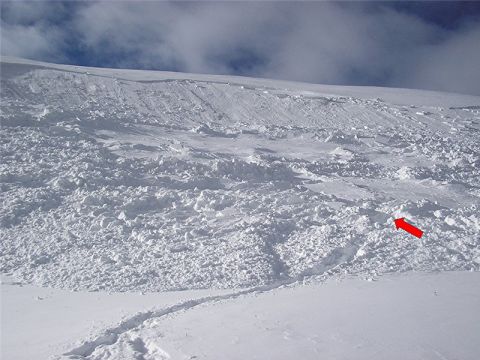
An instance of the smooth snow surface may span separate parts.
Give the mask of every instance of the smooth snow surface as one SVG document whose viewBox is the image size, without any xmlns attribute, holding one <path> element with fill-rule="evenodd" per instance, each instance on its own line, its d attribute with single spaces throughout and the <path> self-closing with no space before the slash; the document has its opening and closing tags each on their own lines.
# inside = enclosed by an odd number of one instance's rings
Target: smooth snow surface
<svg viewBox="0 0 480 360">
<path fill-rule="evenodd" d="M 274 292 L 262 293 L 232 301 L 221 300 L 214 304 L 206 303 L 177 314 L 154 314 L 138 325 L 117 335 L 113 344 L 100 342 L 86 353 L 81 346 L 65 355 L 81 355 L 89 359 L 161 359 L 283 359 L 287 360 L 296 359 L 389 359 L 393 360 L 418 359 L 451 359 L 476 360 L 480 352 L 480 278 L 479 274 L 453 274 L 438 275 L 415 275 L 408 277 L 385 277 L 378 283 L 353 280 L 336 283 L 281 289 Z"/>
<path fill-rule="evenodd" d="M 84 343 L 78 340 L 85 338 L 89 334 L 97 335 L 123 318 L 124 324 L 131 323 L 139 313 L 145 313 L 154 308 L 172 306 L 179 302 L 195 298 L 202 298 L 213 295 L 220 295 L 226 291 L 199 290 L 176 292 L 168 292 L 144 294 L 139 292 L 133 293 L 75 292 L 65 290 L 43 288 L 30 285 L 21 285 L 6 276 L 2 281 L 1 288 L 1 345 L 0 358 L 7 360 L 37 360 L 47 359 L 70 351 Z"/>
<path fill-rule="evenodd" d="M 308 284 L 348 275 L 373 279 L 383 274 L 409 271 L 480 270 L 480 97 L 415 90 L 328 86 L 248 78 L 90 68 L 48 64 L 2 57 L 1 67 L 0 198 L 0 271 L 13 277 L 17 282 L 46 287 L 81 291 L 142 292 L 226 288 L 233 294 L 271 290 L 273 297 L 278 286 Z M 133 357 L 127 345 L 132 342 L 138 358 L 161 358 L 177 351 L 173 345 L 164 351 L 157 330 L 151 330 L 155 341 L 143 333 L 141 338 L 106 335 L 106 339 L 73 351 L 69 356 L 99 358 Z M 394 227 L 393 219 L 403 217 L 425 231 L 422 240 Z M 189 345 L 179 340 L 179 347 L 202 349 L 197 335 Z M 299 287 L 302 300 L 313 289 Z M 294 308 L 294 303 L 282 289 L 281 295 Z M 204 350 L 207 358 L 215 358 L 213 349 Z M 308 302 L 297 304 L 311 309 L 314 304 Z M 176 304 L 173 309 L 186 309 L 185 304 Z M 452 323 L 462 335 L 461 323 Z M 253 309 L 267 305 L 252 303 Z M 240 331 L 249 331 L 250 322 Z M 412 338 L 401 338 L 412 345 Z"/>
<path fill-rule="evenodd" d="M 26 360 L 35 359 L 113 359 L 117 360 L 206 359 L 364 359 L 368 360 L 441 359 L 477 360 L 480 353 L 480 277 L 478 272 L 452 272 L 436 274 L 416 274 L 388 275 L 371 282 L 354 279 L 282 288 L 271 291 L 236 292 L 219 294 L 209 290 L 148 294 L 133 294 L 79 293 L 26 286 L 20 287 L 7 281 L 2 284 L 2 359 Z M 120 316 L 124 319 L 118 324 L 114 324 Z M 87 339 L 74 342 L 77 337 Z"/>
</svg>

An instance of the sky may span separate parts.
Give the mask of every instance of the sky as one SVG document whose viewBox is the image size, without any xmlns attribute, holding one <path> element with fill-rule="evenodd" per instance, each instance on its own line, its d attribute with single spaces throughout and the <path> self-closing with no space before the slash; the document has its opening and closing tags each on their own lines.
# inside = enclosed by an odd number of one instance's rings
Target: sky
<svg viewBox="0 0 480 360">
<path fill-rule="evenodd" d="M 229 74 L 341 85 L 362 85 L 419 88 L 480 95 L 480 2 L 436 2 L 432 1 L 416 2 L 395 1 L 383 2 L 287 2 L 234 2 L 78 1 L 1 1 L 0 54 L 52 62 L 99 67 L 129 68 L 218 74 Z"/>
</svg>

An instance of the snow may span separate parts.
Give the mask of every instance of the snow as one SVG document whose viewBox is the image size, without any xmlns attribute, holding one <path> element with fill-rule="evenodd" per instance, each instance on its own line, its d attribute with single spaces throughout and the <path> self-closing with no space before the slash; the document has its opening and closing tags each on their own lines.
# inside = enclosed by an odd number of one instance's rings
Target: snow
<svg viewBox="0 0 480 360">
<path fill-rule="evenodd" d="M 147 359 L 267 359 L 316 359 L 320 358 L 335 359 L 477 359 L 480 352 L 480 315 L 478 311 L 471 313 L 464 309 L 478 309 L 480 302 L 479 286 L 480 278 L 477 272 L 466 276 L 456 273 L 438 275 L 389 276 L 378 282 L 367 282 L 356 279 L 310 286 L 280 289 L 274 292 L 259 293 L 235 301 L 221 300 L 214 303 L 204 303 L 174 316 L 170 314 L 152 316 L 139 326 L 122 333 L 114 344 L 99 347 L 86 357 L 89 359 L 132 359 L 140 355 Z"/>
<path fill-rule="evenodd" d="M 221 291 L 202 290 L 178 292 L 146 293 L 135 292 L 129 293 L 82 292 L 74 292 L 66 290 L 46 288 L 29 285 L 22 285 L 8 277 L 2 277 L 1 292 L 1 311 L 2 315 L 1 352 L 3 359 L 27 360 L 32 359 L 47 359 L 69 351 L 73 348 L 80 346 L 87 335 L 101 333 L 104 328 L 116 323 L 121 319 L 126 323 L 131 322 L 136 315 L 161 306 L 172 306 L 178 302 L 198 297 L 203 297 L 213 294 L 221 294 Z"/>
<path fill-rule="evenodd" d="M 208 290 L 143 294 L 136 293 L 108 294 L 100 292 L 74 292 L 40 288 L 28 285 L 19 287 L 7 279 L 2 284 L 2 355 L 7 359 L 51 358 L 56 359 L 250 359 L 274 358 L 279 359 L 317 359 L 321 357 L 336 359 L 422 359 L 477 359 L 480 351 L 479 333 L 480 329 L 480 278 L 478 272 L 450 272 L 435 274 L 414 274 L 390 275 L 367 281 L 357 278 L 327 281 L 326 283 L 268 289 L 219 293 Z M 116 319 L 121 317 L 122 321 L 114 326 Z M 78 337 L 87 339 L 76 341 Z"/>
<path fill-rule="evenodd" d="M 355 276 L 345 288 L 357 289 L 359 279 L 375 279 L 364 298 L 370 298 L 375 291 L 389 291 L 383 277 L 393 273 L 455 271 L 460 280 L 480 270 L 480 97 L 404 89 L 329 86 L 237 77 L 126 70 L 86 68 L 2 57 L 1 76 L 0 250 L 0 271 L 21 284 L 64 291 L 71 290 L 73 304 L 88 293 L 119 292 L 118 305 L 132 293 L 178 294 L 172 308 L 195 314 L 177 290 L 203 289 L 212 294 L 222 288 L 231 294 L 225 301 L 239 311 L 255 289 L 268 289 L 258 307 L 270 305 L 269 296 L 300 295 L 285 298 L 292 308 L 307 308 L 301 318 L 314 309 L 309 301 L 316 291 L 329 293 L 335 290 L 321 282 Z M 94 357 L 112 344 L 113 352 L 101 354 L 102 358 L 135 357 L 132 352 L 150 349 L 150 357 L 164 358 L 174 350 L 155 333 L 155 339 L 122 337 L 121 326 L 101 340 L 72 353 L 71 357 Z M 425 231 L 421 240 L 395 228 L 393 219 L 404 217 Z M 58 344 L 93 333 L 83 322 L 66 338 L 58 339 Z M 221 302 L 217 295 L 195 295 L 194 305 Z M 338 357 L 338 342 L 319 352 Z M 24 291 L 16 285 L 7 290 L 13 300 Z M 290 350 L 305 348 L 307 358 L 313 348 L 297 341 Z M 372 344 L 364 354 L 387 354 Z M 155 314 L 167 315 L 161 299 Z M 113 311 L 104 320 L 111 325 L 117 313 Z M 101 317 L 91 304 L 90 319 Z M 150 305 L 140 300 L 131 311 Z M 207 358 L 223 357 L 212 348 Z M 196 335 L 190 349 L 201 348 Z M 406 288 L 418 278 L 406 276 Z M 446 342 L 445 357 L 455 350 Z M 247 322 L 236 330 L 250 332 Z M 190 348 L 187 343 L 180 342 L 176 349 Z M 449 305 L 461 301 L 452 295 Z M 411 336 L 404 339 L 409 344 L 416 344 Z M 126 332 L 136 331 L 137 321 Z M 369 342 L 379 335 L 372 330 Z M 7 307 L 20 306 L 11 300 Z M 212 338 L 201 346 L 211 346 Z M 169 314 L 173 322 L 181 319 Z"/>
</svg>

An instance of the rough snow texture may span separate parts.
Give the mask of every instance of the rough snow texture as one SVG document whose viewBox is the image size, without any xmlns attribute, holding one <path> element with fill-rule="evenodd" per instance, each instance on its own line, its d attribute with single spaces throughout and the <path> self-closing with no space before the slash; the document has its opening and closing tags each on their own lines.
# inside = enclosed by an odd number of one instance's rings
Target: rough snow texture
<svg viewBox="0 0 480 360">
<path fill-rule="evenodd" d="M 417 91 L 416 104 L 423 102 L 429 106 L 408 105 L 398 89 L 398 102 L 381 100 L 382 89 L 377 89 L 377 98 L 344 96 L 336 87 L 327 95 L 310 84 L 304 92 L 299 85 L 260 86 L 261 80 L 234 82 L 234 78 L 171 79 L 156 72 L 155 81 L 145 81 L 145 72 L 97 71 L 92 72 L 76 67 L 50 67 L 4 60 L 1 70 L 1 146 L 0 271 L 37 285 L 75 289 L 127 291 L 219 287 L 247 287 L 338 273 L 369 274 L 415 270 L 480 270 L 480 98 Z M 421 240 L 396 229 L 392 219 L 403 216 L 426 232 Z"/>
</svg>

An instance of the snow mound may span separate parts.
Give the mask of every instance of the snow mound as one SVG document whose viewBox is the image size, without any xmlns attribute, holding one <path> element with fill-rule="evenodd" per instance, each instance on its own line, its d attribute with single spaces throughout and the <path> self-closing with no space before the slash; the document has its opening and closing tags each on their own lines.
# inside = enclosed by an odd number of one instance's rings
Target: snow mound
<svg viewBox="0 0 480 360">
<path fill-rule="evenodd" d="M 10 60 L 2 62 L 1 153 L 0 270 L 28 282 L 60 288 L 114 291 L 246 287 L 341 273 L 372 274 L 412 270 L 480 270 L 480 117 L 479 98 L 417 92 L 415 108 L 403 105 L 413 97 L 408 91 L 377 90 L 377 96 L 370 96 L 372 89 L 355 89 L 359 96 L 351 96 L 351 89 L 318 87 L 318 91 L 278 82 L 243 79 L 195 77 L 146 72 L 133 72 L 39 65 Z M 421 241 L 395 229 L 393 218 L 405 217 L 426 231 Z M 450 105 L 432 105 L 438 97 Z M 395 95 L 399 101 L 391 102 L 384 100 Z"/>
</svg>

